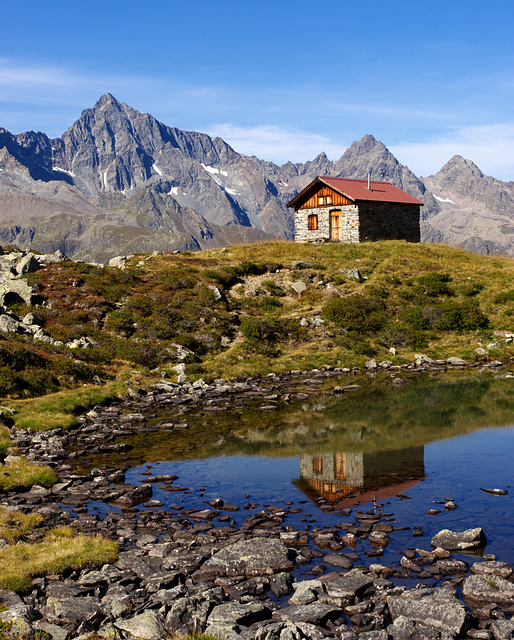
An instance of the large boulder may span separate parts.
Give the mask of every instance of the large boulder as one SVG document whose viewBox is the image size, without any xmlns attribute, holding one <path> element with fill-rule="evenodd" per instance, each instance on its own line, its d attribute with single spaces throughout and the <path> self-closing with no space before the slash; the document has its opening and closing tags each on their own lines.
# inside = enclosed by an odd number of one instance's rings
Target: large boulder
<svg viewBox="0 0 514 640">
<path fill-rule="evenodd" d="M 227 576 L 239 576 L 272 575 L 279 572 L 292 570 L 294 564 L 289 560 L 287 547 L 280 540 L 264 538 L 255 538 L 239 541 L 220 550 L 202 565 L 201 570 Z"/>
<path fill-rule="evenodd" d="M 468 627 L 470 619 L 463 603 L 459 601 L 454 590 L 442 588 L 436 589 L 422 588 L 406 591 L 400 596 L 387 596 L 387 604 L 393 623 L 401 618 L 411 621 L 423 628 L 431 628 L 443 633 L 454 635 L 461 634 Z"/>
</svg>

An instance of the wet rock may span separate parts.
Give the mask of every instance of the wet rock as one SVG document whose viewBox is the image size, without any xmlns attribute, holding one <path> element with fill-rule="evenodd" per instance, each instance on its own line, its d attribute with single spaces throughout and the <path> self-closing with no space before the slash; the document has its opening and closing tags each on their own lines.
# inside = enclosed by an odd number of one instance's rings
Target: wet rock
<svg viewBox="0 0 514 640">
<path fill-rule="evenodd" d="M 481 527 L 460 532 L 456 532 L 446 529 L 441 531 L 433 537 L 431 543 L 432 547 L 440 547 L 448 551 L 461 551 L 485 547 L 488 541 Z"/>
<path fill-rule="evenodd" d="M 466 600 L 481 603 L 514 604 L 514 584 L 503 578 L 496 575 L 490 574 L 488 575 L 472 575 L 464 579 L 462 586 L 462 592 Z"/>
<path fill-rule="evenodd" d="M 440 559 L 436 561 L 436 566 L 442 574 L 451 574 L 466 573 L 469 567 L 466 562 L 454 559 Z"/>
<path fill-rule="evenodd" d="M 432 628 L 438 632 L 442 632 L 453 635 L 461 634 L 468 626 L 471 621 L 463 603 L 458 600 L 454 591 L 450 589 L 439 589 L 422 588 L 406 591 L 400 596 L 391 595 L 386 597 L 387 605 L 393 623 L 401 617 L 414 622 L 422 628 Z M 409 637 L 421 637 L 419 636 L 405 636 Z"/>
<path fill-rule="evenodd" d="M 160 640 L 167 635 L 162 616 L 152 610 L 147 610 L 142 613 L 126 620 L 116 620 L 115 627 L 125 632 L 135 638 L 146 640 Z"/>
<path fill-rule="evenodd" d="M 470 571 L 473 574 L 493 574 L 506 579 L 510 578 L 514 574 L 514 569 L 508 563 L 497 561 L 485 561 L 481 562 L 477 562 L 472 565 Z"/>
<path fill-rule="evenodd" d="M 351 560 L 347 557 L 343 555 L 339 554 L 329 554 L 323 557 L 323 562 L 331 565 L 337 567 L 344 569 L 351 569 L 353 565 Z"/>
<path fill-rule="evenodd" d="M 131 489 L 115 500 L 113 502 L 118 505 L 125 507 L 133 507 L 148 501 L 152 497 L 153 491 L 151 484 L 143 484 Z"/>
<path fill-rule="evenodd" d="M 288 557 L 288 549 L 280 540 L 267 538 L 254 538 L 252 539 L 239 541 L 220 550 L 202 565 L 202 570 L 212 572 L 218 575 L 244 575 L 248 576 L 257 575 L 269 575 L 290 570 L 294 567 Z"/>
</svg>

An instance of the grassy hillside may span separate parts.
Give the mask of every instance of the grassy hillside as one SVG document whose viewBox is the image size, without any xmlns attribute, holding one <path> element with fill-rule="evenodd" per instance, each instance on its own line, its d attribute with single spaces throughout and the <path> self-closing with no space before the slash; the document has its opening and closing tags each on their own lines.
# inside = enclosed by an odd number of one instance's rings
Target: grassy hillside
<svg viewBox="0 0 514 640">
<path fill-rule="evenodd" d="M 26 398 L 70 388 L 138 377 L 140 384 L 165 374 L 174 381 L 177 376 L 172 368 L 184 359 L 185 373 L 192 379 L 229 378 L 316 367 L 361 365 L 371 358 L 401 364 L 412 360 L 414 353 L 422 352 L 433 358 L 462 357 L 469 359 L 510 359 L 514 348 L 493 334 L 495 330 L 514 330 L 514 259 L 490 258 L 447 247 L 391 241 L 357 245 L 336 244 L 306 245 L 283 242 L 238 246 L 204 252 L 138 256 L 128 261 L 126 270 L 69 262 L 52 265 L 28 277 L 46 302 L 36 308 L 18 304 L 9 309 L 20 317 L 30 311 L 38 313 L 45 334 L 64 342 L 87 336 L 94 346 L 73 350 L 10 334 L 0 334 L 0 397 Z M 475 349 L 498 343 L 479 357 Z"/>
</svg>

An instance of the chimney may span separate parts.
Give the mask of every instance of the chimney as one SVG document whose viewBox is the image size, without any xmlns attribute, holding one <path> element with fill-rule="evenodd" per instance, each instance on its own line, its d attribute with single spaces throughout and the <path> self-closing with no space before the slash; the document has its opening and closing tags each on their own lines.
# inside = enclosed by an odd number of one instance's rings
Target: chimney
<svg viewBox="0 0 514 640">
<path fill-rule="evenodd" d="M 368 191 L 371 191 L 371 173 L 368 173 L 368 185 L 367 187 Z"/>
</svg>

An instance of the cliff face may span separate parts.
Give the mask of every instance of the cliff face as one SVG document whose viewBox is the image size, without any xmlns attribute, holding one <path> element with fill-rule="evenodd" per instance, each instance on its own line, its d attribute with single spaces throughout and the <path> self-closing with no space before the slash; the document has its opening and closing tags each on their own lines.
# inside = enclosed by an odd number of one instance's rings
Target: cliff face
<svg viewBox="0 0 514 640">
<path fill-rule="evenodd" d="M 77 258 L 104 259 L 124 252 L 202 248 L 274 238 L 293 239 L 293 216 L 285 204 L 319 174 L 363 179 L 371 172 L 373 179 L 389 181 L 424 201 L 421 240 L 441 241 L 484 253 L 514 254 L 513 225 L 514 205 L 513 184 L 486 177 L 471 162 L 454 158 L 433 177 L 419 179 L 370 134 L 352 144 L 338 160 L 332 163 L 323 152 L 307 163 L 278 165 L 238 154 L 222 139 L 166 126 L 148 114 L 140 113 L 107 93 L 59 138 L 51 140 L 45 134 L 31 132 L 14 135 L 0 128 L 0 243 L 12 242 L 44 251 L 63 250 Z M 470 215 L 476 223 L 471 231 L 468 222 Z"/>
</svg>

